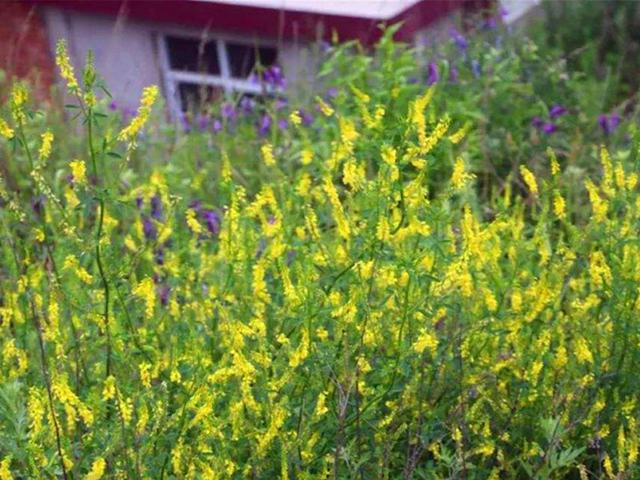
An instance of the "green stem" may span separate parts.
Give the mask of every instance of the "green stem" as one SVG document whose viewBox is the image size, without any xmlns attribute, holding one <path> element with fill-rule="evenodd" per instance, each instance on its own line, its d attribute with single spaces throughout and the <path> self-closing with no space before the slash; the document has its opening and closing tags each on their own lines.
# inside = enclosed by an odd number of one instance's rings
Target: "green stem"
<svg viewBox="0 0 640 480">
<path fill-rule="evenodd" d="M 109 317 L 110 287 L 105 272 L 102 259 L 101 241 L 104 223 L 104 216 L 105 204 L 103 195 L 101 193 L 98 198 L 99 205 L 99 213 L 98 226 L 96 234 L 96 248 L 95 246 L 96 261 L 104 292 L 104 310 L 103 312 L 105 333 L 107 338 L 106 353 L 106 372 L 105 376 L 109 377 L 111 373 L 112 353 Z M 90 106 L 87 110 L 88 139 L 90 156 L 92 164 L 96 185 L 98 184 L 98 173 L 96 157 L 93 141 L 93 111 Z"/>
</svg>

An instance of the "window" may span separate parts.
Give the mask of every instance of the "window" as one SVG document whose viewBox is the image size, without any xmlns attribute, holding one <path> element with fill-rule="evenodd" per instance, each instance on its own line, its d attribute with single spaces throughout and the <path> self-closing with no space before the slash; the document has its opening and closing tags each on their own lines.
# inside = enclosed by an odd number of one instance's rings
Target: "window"
<svg viewBox="0 0 640 480">
<path fill-rule="evenodd" d="M 160 37 L 160 53 L 164 72 L 168 101 L 172 114 L 178 116 L 181 112 L 202 110 L 207 104 L 233 92 L 240 92 L 250 95 L 258 95 L 263 93 L 262 86 L 251 79 L 257 64 L 265 68 L 277 65 L 278 51 L 274 46 L 258 45 L 220 38 L 212 39 L 203 39 L 171 34 Z"/>
</svg>

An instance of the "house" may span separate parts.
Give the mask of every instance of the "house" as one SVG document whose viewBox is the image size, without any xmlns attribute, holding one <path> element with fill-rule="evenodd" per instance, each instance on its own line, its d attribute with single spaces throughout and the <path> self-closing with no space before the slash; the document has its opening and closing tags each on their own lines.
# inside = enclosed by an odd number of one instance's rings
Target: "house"
<svg viewBox="0 0 640 480">
<path fill-rule="evenodd" d="M 250 95 L 260 94 L 262 86 L 250 78 L 257 62 L 264 67 L 279 66 L 291 80 L 313 77 L 313 62 L 309 59 L 312 46 L 335 35 L 342 40 L 356 39 L 371 45 L 380 35 L 379 24 L 403 23 L 397 34 L 398 39 L 413 42 L 430 29 L 442 29 L 455 20 L 455 16 L 489 5 L 492 0 L 174 0 L 152 1 L 126 0 L 19 0 L 0 3 L 0 13 L 10 25 L 7 32 L 0 30 L 0 58 L 11 58 L 9 72 L 25 77 L 31 65 L 38 71 L 42 89 L 46 90 L 55 78 L 51 60 L 58 38 L 66 39 L 73 64 L 79 69 L 88 51 L 93 50 L 97 68 L 120 107 L 136 107 L 142 87 L 151 84 L 161 85 L 170 111 L 175 114 L 185 110 L 193 99 L 212 98 L 232 92 Z"/>
</svg>

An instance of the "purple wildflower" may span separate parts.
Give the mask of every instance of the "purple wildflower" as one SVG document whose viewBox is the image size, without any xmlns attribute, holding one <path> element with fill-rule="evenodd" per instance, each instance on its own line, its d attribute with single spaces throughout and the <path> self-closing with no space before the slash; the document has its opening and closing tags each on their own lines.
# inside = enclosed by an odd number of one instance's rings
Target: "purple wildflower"
<svg viewBox="0 0 640 480">
<path fill-rule="evenodd" d="M 532 119 L 531 124 L 532 126 L 538 129 L 541 129 L 544 124 L 544 122 L 542 118 L 538 116 L 536 116 Z"/>
<path fill-rule="evenodd" d="M 266 136 L 270 130 L 272 121 L 270 116 L 268 114 L 264 114 L 261 118 L 258 125 L 258 134 L 261 136 Z"/>
<path fill-rule="evenodd" d="M 206 115 L 202 114 L 198 114 L 197 119 L 197 125 L 200 131 L 203 131 L 207 129 L 209 121 L 209 119 Z"/>
<path fill-rule="evenodd" d="M 281 68 L 277 65 L 273 65 L 266 69 L 263 75 L 263 79 L 266 84 L 279 89 L 286 89 L 286 80 L 283 73 Z"/>
<path fill-rule="evenodd" d="M 314 121 L 314 117 L 308 112 L 303 109 L 299 109 L 299 113 L 302 120 L 302 124 L 306 126 L 310 126 Z"/>
<path fill-rule="evenodd" d="M 31 205 L 33 210 L 37 215 L 41 215 L 43 211 L 45 199 L 43 196 L 38 196 L 33 200 Z"/>
<path fill-rule="evenodd" d="M 338 89 L 336 87 L 332 87 L 327 90 L 325 95 L 325 99 L 331 99 L 336 97 L 338 93 Z"/>
<path fill-rule="evenodd" d="M 277 123 L 279 128 L 282 130 L 286 130 L 288 127 L 288 120 L 285 118 L 280 118 Z"/>
<path fill-rule="evenodd" d="M 150 199 L 151 213 L 152 217 L 158 220 L 162 220 L 162 211 L 163 211 L 161 198 L 157 193 Z"/>
<path fill-rule="evenodd" d="M 167 306 L 169 298 L 170 293 L 170 289 L 168 286 L 164 285 L 159 287 L 158 288 L 158 295 L 160 299 L 160 302 L 162 306 Z"/>
<path fill-rule="evenodd" d="M 455 28 L 451 28 L 449 33 L 452 39 L 459 49 L 464 51 L 468 48 L 469 44 L 466 38 Z"/>
<path fill-rule="evenodd" d="M 235 121 L 237 114 L 237 113 L 234 107 L 231 103 L 224 103 L 221 108 L 221 114 L 222 118 L 226 120 L 231 122 Z"/>
<path fill-rule="evenodd" d="M 118 109 L 118 106 L 114 99 L 109 104 L 108 108 L 110 109 L 108 110 L 114 111 Z"/>
<path fill-rule="evenodd" d="M 451 65 L 451 67 L 449 73 L 449 79 L 451 83 L 457 83 L 458 79 L 458 67 L 457 69 L 456 65 Z"/>
<path fill-rule="evenodd" d="M 254 111 L 255 105 L 255 101 L 252 97 L 245 96 L 240 100 L 240 104 L 239 105 L 242 112 L 242 113 L 246 114 L 250 114 Z"/>
<path fill-rule="evenodd" d="M 548 135 L 553 133 L 557 131 L 559 127 L 555 124 L 550 122 L 546 122 L 542 127 L 542 131 L 546 134 Z"/>
<path fill-rule="evenodd" d="M 213 235 L 218 235 L 220 228 L 220 215 L 215 210 L 207 209 L 202 212 L 202 216 L 206 224 L 208 231 Z"/>
<path fill-rule="evenodd" d="M 435 62 L 431 62 L 428 66 L 428 70 L 427 85 L 432 85 L 438 82 L 439 78 L 438 66 Z"/>
<path fill-rule="evenodd" d="M 598 123 L 600 127 L 605 135 L 609 135 L 614 132 L 620 123 L 621 120 L 619 115 L 615 112 L 610 115 L 603 114 L 599 115 L 598 119 Z"/>
<path fill-rule="evenodd" d="M 216 119 L 213 120 L 212 125 L 212 129 L 213 133 L 219 133 L 222 129 L 223 128 L 222 124 L 220 120 L 216 118 Z"/>
<path fill-rule="evenodd" d="M 480 77 L 482 73 L 482 69 L 480 63 L 477 59 L 473 59 L 471 62 L 471 69 L 472 73 L 476 78 Z"/>
<path fill-rule="evenodd" d="M 139 196 L 137 196 L 135 200 L 136 206 L 139 209 L 141 209 L 143 204 L 143 198 Z"/>
<path fill-rule="evenodd" d="M 164 253 L 164 249 L 165 248 L 161 247 L 154 251 L 154 259 L 157 265 L 164 265 L 164 260 L 165 256 Z"/>
<path fill-rule="evenodd" d="M 142 220 L 143 230 L 144 235 L 147 240 L 155 240 L 157 233 L 156 228 L 152 220 L 145 216 L 142 216 Z"/>
<path fill-rule="evenodd" d="M 567 113 L 567 109 L 564 107 L 560 105 L 557 104 L 552 106 L 549 110 L 549 115 L 551 119 L 554 119 L 563 115 Z"/>
</svg>

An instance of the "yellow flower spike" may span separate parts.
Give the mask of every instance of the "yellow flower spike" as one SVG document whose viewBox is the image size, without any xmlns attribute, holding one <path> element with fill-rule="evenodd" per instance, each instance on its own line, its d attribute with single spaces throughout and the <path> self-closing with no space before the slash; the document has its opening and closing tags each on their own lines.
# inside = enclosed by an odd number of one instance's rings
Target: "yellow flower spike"
<svg viewBox="0 0 640 480">
<path fill-rule="evenodd" d="M 6 121 L 0 118 L 0 136 L 1 136 L 7 139 L 10 139 L 14 137 L 14 129 L 10 128 Z"/>
<path fill-rule="evenodd" d="M 49 157 L 51 153 L 54 136 L 50 131 L 47 131 L 41 135 L 41 146 L 39 150 L 39 158 L 41 162 L 46 161 Z"/>
<path fill-rule="evenodd" d="M 265 143 L 267 144 L 262 145 L 261 150 L 262 157 L 265 165 L 271 167 L 276 165 L 276 160 L 273 151 L 273 146 L 269 143 Z"/>
<path fill-rule="evenodd" d="M 538 196 L 539 191 L 536 179 L 534 174 L 525 166 L 521 164 L 520 168 L 520 172 L 526 185 L 533 196 Z"/>
<path fill-rule="evenodd" d="M 69 163 L 73 178 L 73 181 L 77 184 L 81 185 L 86 183 L 86 167 L 85 163 L 81 160 L 75 160 Z"/>
<path fill-rule="evenodd" d="M 137 112 L 137 115 L 133 118 L 128 126 L 121 130 L 117 137 L 119 141 L 125 141 L 129 143 L 131 147 L 135 144 L 135 139 L 148 120 L 153 106 L 159 94 L 159 88 L 155 85 L 144 87 L 142 94 L 140 105 Z"/>
<path fill-rule="evenodd" d="M 302 150 L 301 154 L 301 158 L 300 160 L 303 165 L 308 165 L 312 163 L 313 159 L 313 152 L 310 148 L 306 148 Z"/>
<path fill-rule="evenodd" d="M 193 209 L 189 208 L 186 212 L 186 220 L 187 224 L 191 230 L 194 234 L 198 235 L 204 232 L 204 229 L 197 219 L 197 212 Z"/>
<path fill-rule="evenodd" d="M 10 456 L 6 456 L 0 463 L 0 480 L 11 480 L 13 479 L 13 475 L 11 473 L 10 468 L 12 457 Z"/>
<path fill-rule="evenodd" d="M 106 463 L 103 458 L 99 457 L 93 463 L 90 472 L 85 476 L 85 480 L 100 480 L 103 476 L 105 472 L 106 467 Z"/>
<path fill-rule="evenodd" d="M 317 100 L 320 109 L 323 114 L 328 117 L 332 116 L 334 113 L 334 109 L 323 100 L 319 97 L 316 97 L 316 102 Z"/>
<path fill-rule="evenodd" d="M 560 166 L 557 159 L 555 152 L 551 147 L 548 147 L 546 152 L 550 160 L 550 167 L 552 176 L 557 176 L 560 172 Z"/>
<path fill-rule="evenodd" d="M 292 124 L 296 126 L 298 126 L 302 124 L 302 118 L 298 110 L 294 110 L 289 116 L 289 119 Z"/>
<path fill-rule="evenodd" d="M 566 207 L 565 200 L 559 192 L 555 192 L 553 199 L 553 209 L 554 213 L 558 219 L 566 219 Z"/>
<path fill-rule="evenodd" d="M 475 179 L 475 175 L 468 173 L 465 168 L 465 163 L 462 157 L 458 157 L 455 162 L 453 171 L 451 179 L 451 182 L 455 190 L 462 190 L 470 180 Z"/>
<path fill-rule="evenodd" d="M 449 140 L 452 144 L 456 145 L 462 141 L 462 140 L 466 135 L 471 127 L 471 123 L 470 122 L 466 122 L 462 127 L 455 132 L 449 136 Z"/>
<path fill-rule="evenodd" d="M 14 122 L 19 125 L 24 123 L 26 119 L 25 107 L 28 100 L 28 91 L 26 85 L 21 82 L 16 82 L 12 88 L 11 97 L 11 111 Z"/>
<path fill-rule="evenodd" d="M 73 92 L 78 90 L 79 86 L 68 53 L 65 41 L 61 39 L 58 42 L 56 48 L 56 63 L 60 71 L 61 77 L 66 81 L 68 89 Z"/>
</svg>

